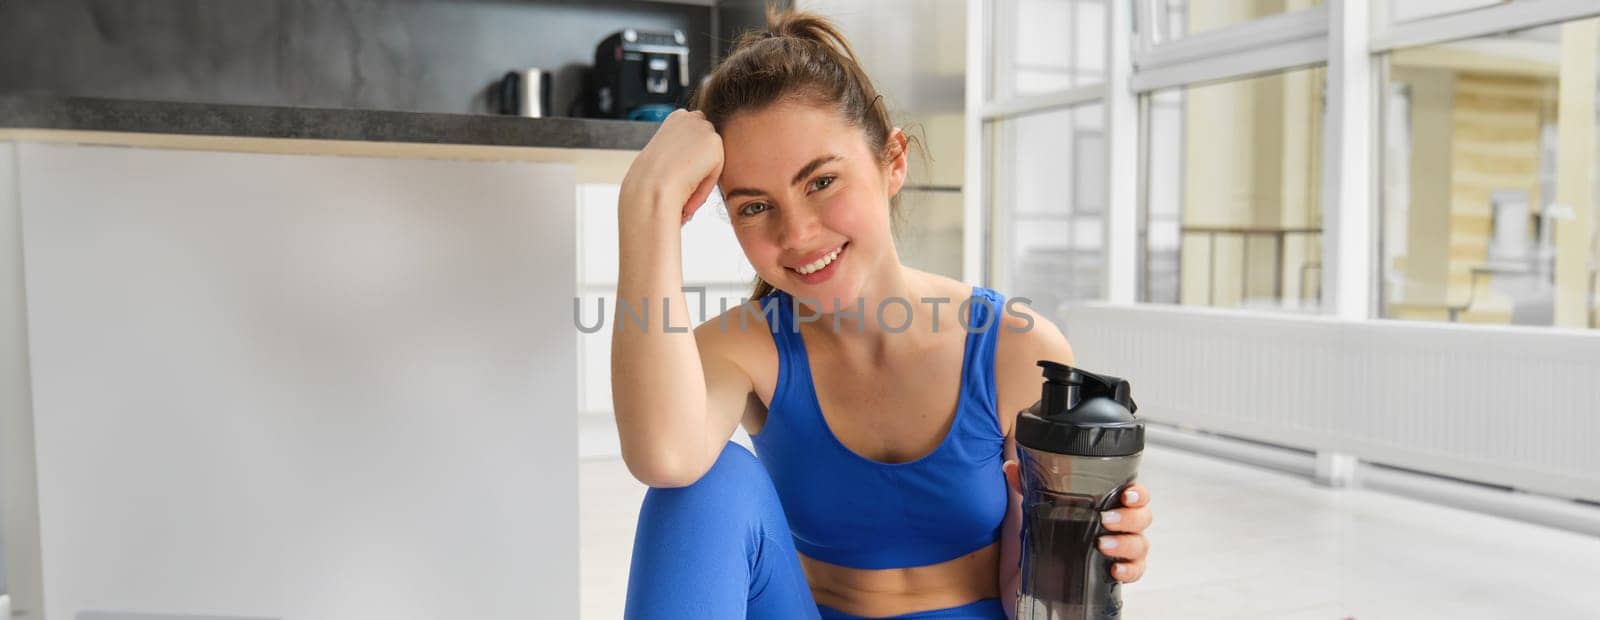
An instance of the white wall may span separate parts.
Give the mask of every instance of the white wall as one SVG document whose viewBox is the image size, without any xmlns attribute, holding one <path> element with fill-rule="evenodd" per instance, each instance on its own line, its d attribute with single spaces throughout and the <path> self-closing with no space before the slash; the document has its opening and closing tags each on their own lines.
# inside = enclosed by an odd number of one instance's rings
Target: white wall
<svg viewBox="0 0 1600 620">
<path fill-rule="evenodd" d="M 15 174 L 15 146 L 10 143 L 0 143 L 0 247 L 6 250 L 0 257 L 0 396 L 0 411 L 19 411 L 26 407 L 26 386 L 25 319 L 18 311 L 21 307 L 22 268 L 20 246 L 20 221 Z M 14 563 L 6 541 L 21 519 L 22 505 L 33 505 L 33 499 L 23 501 L 12 494 L 19 492 L 20 481 L 31 479 L 31 475 L 19 476 L 24 446 L 31 446 L 31 436 L 26 442 L 19 438 L 19 415 L 0 415 L 0 596 L 9 592 L 8 565 Z M 0 612 L 9 612 L 8 596 L 0 607 Z M 27 460 L 31 461 L 31 449 L 27 449 Z M 10 618 L 8 613 L 0 618 Z"/>
<path fill-rule="evenodd" d="M 17 208 L 15 204 L 14 155 L 14 147 L 10 144 L 0 144 L 0 206 L 0 217 L 5 217 L 7 222 L 0 225 L 0 229 L 9 229 L 20 220 L 13 220 L 10 216 L 14 215 Z M 0 493 L 0 595 L 7 593 L 6 573 L 7 557 L 5 544 L 6 536 L 5 518 L 7 501 L 5 495 Z M 0 459 L 0 480 L 4 480 L 6 467 L 5 459 Z M 2 610 L 9 616 L 9 597 Z M 0 261 L 0 264 L 5 264 L 8 271 L 12 271 L 10 261 Z M 9 236 L 17 234 L 15 230 L 7 230 Z M 0 449 L 7 447 L 0 439 Z M 8 273 L 5 277 L 14 277 L 14 274 Z M 4 484 L 0 481 L 0 488 L 4 488 Z"/>
<path fill-rule="evenodd" d="M 574 175 L 571 165 L 367 159 L 21 144 L 19 154 L 46 611 L 53 618 L 72 618 L 87 610 L 296 618 L 571 618 L 577 615 L 576 434 L 572 328 Z"/>
</svg>

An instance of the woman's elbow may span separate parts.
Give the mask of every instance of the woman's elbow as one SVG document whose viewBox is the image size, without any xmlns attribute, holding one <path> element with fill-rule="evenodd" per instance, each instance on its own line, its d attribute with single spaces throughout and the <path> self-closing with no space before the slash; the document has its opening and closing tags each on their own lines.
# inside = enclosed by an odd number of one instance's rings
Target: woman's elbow
<svg viewBox="0 0 1600 620">
<path fill-rule="evenodd" d="M 699 480 L 709 469 L 686 455 L 660 450 L 642 454 L 643 450 L 635 450 L 631 452 L 625 448 L 623 452 L 623 459 L 629 471 L 639 482 L 654 488 L 678 488 L 690 486 Z"/>
</svg>

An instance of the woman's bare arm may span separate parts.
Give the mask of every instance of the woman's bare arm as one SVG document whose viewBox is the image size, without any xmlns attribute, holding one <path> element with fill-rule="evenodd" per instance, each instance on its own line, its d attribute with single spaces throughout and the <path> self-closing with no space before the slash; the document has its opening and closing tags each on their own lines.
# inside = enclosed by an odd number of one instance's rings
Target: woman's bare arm
<svg viewBox="0 0 1600 620">
<path fill-rule="evenodd" d="M 712 126 L 698 112 L 673 112 L 631 166 L 623 183 L 619 203 L 619 268 L 611 363 L 613 401 L 624 462 L 639 481 L 658 487 L 687 486 L 700 478 L 714 462 L 742 414 L 751 383 L 748 375 L 728 359 L 723 334 L 687 329 L 691 316 L 683 295 L 681 227 L 711 192 L 722 168 L 722 143 Z M 641 311 L 646 318 L 641 325 L 637 318 Z"/>
<path fill-rule="evenodd" d="M 691 317 L 681 289 L 681 276 L 676 265 L 677 249 L 649 252 L 663 259 L 670 255 L 673 260 L 649 260 L 645 256 L 627 257 L 630 252 L 644 254 L 650 249 L 645 242 L 623 250 L 623 267 L 618 287 L 619 308 L 614 326 L 612 354 L 612 382 L 613 400 L 624 461 L 637 479 L 653 487 L 677 487 L 691 484 L 707 471 L 740 421 L 752 383 L 747 373 L 730 358 L 730 335 L 718 333 L 712 321 L 691 332 L 685 328 Z M 624 299 L 635 306 L 650 301 L 649 319 L 643 328 L 619 309 Z M 665 306 L 674 328 L 664 329 L 660 313 Z"/>
<path fill-rule="evenodd" d="M 1049 360 L 1070 365 L 1076 362 L 1071 347 L 1057 327 L 1025 306 L 1017 306 L 1018 315 L 1005 315 L 1001 336 L 996 348 L 1000 414 L 1005 435 L 1004 454 L 1004 471 L 1010 493 L 1007 512 L 1002 525 L 999 582 L 1001 597 L 1009 617 L 1015 617 L 1015 606 L 1020 585 L 1021 527 L 1022 520 L 1017 449 L 1014 433 L 1016 414 L 1039 399 L 1042 375 L 1036 361 Z"/>
</svg>

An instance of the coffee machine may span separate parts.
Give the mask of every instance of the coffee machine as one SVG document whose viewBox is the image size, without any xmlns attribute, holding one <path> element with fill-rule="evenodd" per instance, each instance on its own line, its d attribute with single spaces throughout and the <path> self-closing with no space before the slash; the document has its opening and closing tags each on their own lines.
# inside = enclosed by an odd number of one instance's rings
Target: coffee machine
<svg viewBox="0 0 1600 620">
<path fill-rule="evenodd" d="M 594 67 L 590 74 L 586 110 L 589 117 L 652 121 L 661 121 L 674 109 L 682 106 L 689 89 L 689 53 L 684 32 L 676 30 L 670 33 L 649 32 L 628 29 L 613 34 L 602 41 L 596 49 Z"/>
</svg>

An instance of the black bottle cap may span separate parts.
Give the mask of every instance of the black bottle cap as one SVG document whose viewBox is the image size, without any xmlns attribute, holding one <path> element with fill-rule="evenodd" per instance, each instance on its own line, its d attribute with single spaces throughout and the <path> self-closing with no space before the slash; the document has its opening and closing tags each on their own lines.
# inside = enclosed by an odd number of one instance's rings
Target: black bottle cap
<svg viewBox="0 0 1600 620">
<path fill-rule="evenodd" d="M 1124 456 L 1142 452 L 1144 445 L 1144 427 L 1134 415 L 1138 407 L 1131 398 L 1131 387 L 1125 379 L 1092 373 L 1058 363 L 1040 360 L 1045 380 L 1040 402 L 1019 414 L 1015 431 L 1018 443 L 1027 448 L 1059 454 L 1083 456 Z"/>
</svg>

